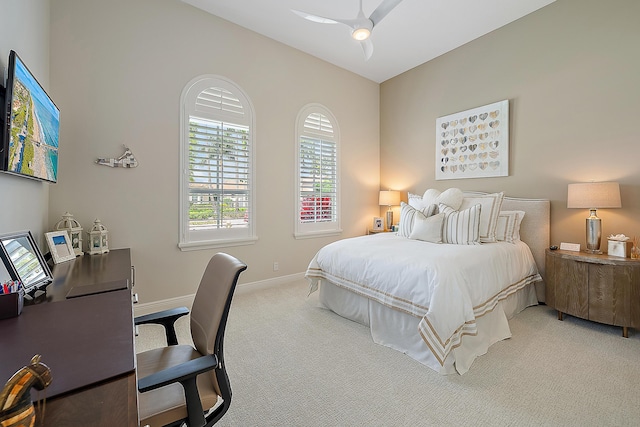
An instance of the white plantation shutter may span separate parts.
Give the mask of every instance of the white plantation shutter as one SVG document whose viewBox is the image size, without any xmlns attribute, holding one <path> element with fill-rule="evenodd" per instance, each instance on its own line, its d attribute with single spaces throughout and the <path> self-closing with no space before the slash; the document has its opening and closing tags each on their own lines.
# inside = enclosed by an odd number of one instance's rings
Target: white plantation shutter
<svg viewBox="0 0 640 427">
<path fill-rule="evenodd" d="M 297 130 L 297 180 L 298 178 L 296 205 L 296 237 L 311 237 L 321 235 L 334 234 L 340 232 L 339 215 L 338 136 L 336 122 L 330 112 L 324 107 L 313 103 L 303 108 L 298 117 Z"/>
<path fill-rule="evenodd" d="M 253 109 L 248 99 L 239 88 L 227 80 L 213 76 L 196 79 L 188 85 L 183 93 L 182 142 L 181 207 L 181 237 L 179 246 L 184 250 L 254 243 L 255 239 L 253 191 Z"/>
</svg>

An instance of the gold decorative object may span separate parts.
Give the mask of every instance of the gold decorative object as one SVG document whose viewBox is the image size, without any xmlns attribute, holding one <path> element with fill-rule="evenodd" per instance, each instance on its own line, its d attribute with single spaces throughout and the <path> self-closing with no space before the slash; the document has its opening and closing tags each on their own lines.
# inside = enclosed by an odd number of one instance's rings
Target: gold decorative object
<svg viewBox="0 0 640 427">
<path fill-rule="evenodd" d="M 35 425 L 37 414 L 32 401 L 30 391 L 33 386 L 38 390 L 42 390 L 51 384 L 52 378 L 51 371 L 49 367 L 40 361 L 41 355 L 35 355 L 31 360 L 29 365 L 25 366 L 16 372 L 7 382 L 4 387 L 0 392 L 0 426 L 5 427 L 32 427 Z M 40 416 L 44 418 L 44 404 Z"/>
</svg>

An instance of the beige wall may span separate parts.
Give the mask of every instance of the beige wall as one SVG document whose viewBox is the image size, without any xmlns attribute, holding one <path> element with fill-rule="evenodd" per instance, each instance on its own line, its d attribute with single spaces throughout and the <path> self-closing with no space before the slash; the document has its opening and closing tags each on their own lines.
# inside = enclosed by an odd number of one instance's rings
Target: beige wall
<svg viewBox="0 0 640 427">
<path fill-rule="evenodd" d="M 445 189 L 451 187 L 492 192 L 504 190 L 507 195 L 551 199 L 551 241 L 584 243 L 586 210 L 566 208 L 567 183 L 599 181 L 617 181 L 621 184 L 622 209 L 598 210 L 603 222 L 603 245 L 606 250 L 606 236 L 612 233 L 640 236 L 640 57 L 640 26 L 636 20 L 640 15 L 640 2 L 633 0 L 606 2 L 595 0 L 558 0 L 553 4 L 440 57 L 381 84 L 381 183 L 384 187 L 420 193 L 429 188 Z M 509 177 L 435 181 L 435 124 L 436 118 L 506 99 L 510 99 L 510 172 Z"/>
<path fill-rule="evenodd" d="M 257 174 L 256 178 L 258 242 L 254 245 L 221 249 L 241 258 L 249 267 L 240 282 L 254 282 L 303 272 L 318 248 L 335 239 L 361 234 L 378 210 L 377 202 L 379 179 L 379 85 L 225 21 L 176 0 L 52 0 L 51 15 L 51 78 L 53 95 L 61 110 L 60 182 L 51 191 L 49 225 L 53 225 L 68 209 L 87 230 L 98 216 L 110 231 L 111 247 L 131 247 L 142 303 L 193 294 L 207 260 L 216 250 L 181 252 L 178 248 L 178 213 L 179 101 L 182 88 L 197 75 L 210 74 L 223 75 L 241 86 L 251 99 L 256 113 Z M 338 120 L 341 135 L 342 185 L 342 237 L 294 240 L 294 124 L 299 110 L 311 101 L 328 107 Z M 141 163 L 136 169 L 114 169 L 93 164 L 97 157 L 115 157 L 122 153 L 121 144 L 127 144 Z M 279 262 L 279 271 L 273 272 L 273 261 Z"/>
<path fill-rule="evenodd" d="M 4 87 L 4 79 L 10 50 L 15 50 L 44 88 L 49 90 L 49 0 L 5 0 L 0 5 L 0 84 Z M 0 234 L 30 229 L 43 251 L 44 236 L 47 226 L 49 191 L 51 184 L 6 174 L 0 174 L 0 230 Z"/>
</svg>

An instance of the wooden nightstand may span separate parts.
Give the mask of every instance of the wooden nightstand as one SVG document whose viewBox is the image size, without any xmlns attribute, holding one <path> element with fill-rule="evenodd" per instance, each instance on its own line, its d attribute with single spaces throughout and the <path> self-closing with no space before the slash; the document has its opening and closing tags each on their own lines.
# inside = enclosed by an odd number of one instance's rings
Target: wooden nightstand
<svg viewBox="0 0 640 427">
<path fill-rule="evenodd" d="M 382 230 L 376 230 L 368 229 L 367 231 L 367 235 L 380 233 L 393 232 L 393 230 L 386 230 L 388 229 Z"/>
<path fill-rule="evenodd" d="M 546 304 L 558 311 L 558 319 L 562 320 L 563 313 L 601 323 L 623 327 L 623 337 L 628 337 L 628 327 L 640 328 L 640 261 L 634 259 L 560 250 L 551 251 L 546 249 Z"/>
</svg>

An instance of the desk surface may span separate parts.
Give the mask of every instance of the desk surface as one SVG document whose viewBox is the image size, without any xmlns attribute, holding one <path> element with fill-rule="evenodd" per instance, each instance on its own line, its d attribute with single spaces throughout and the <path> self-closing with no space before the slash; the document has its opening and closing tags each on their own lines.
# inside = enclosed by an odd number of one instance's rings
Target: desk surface
<svg viewBox="0 0 640 427">
<path fill-rule="evenodd" d="M 127 280 L 131 277 L 130 250 L 113 250 L 107 254 L 81 257 L 66 264 L 58 264 L 53 268 L 54 281 L 47 289 L 46 298 L 41 298 L 41 303 L 25 306 L 20 316 L 0 321 L 0 383 L 4 384 L 17 370 L 26 365 L 34 354 L 42 354 L 42 362 L 51 367 L 53 382 L 46 390 L 46 398 L 51 398 L 130 374 L 135 371 L 135 360 L 131 297 L 130 289 L 120 290 L 70 299 L 64 297 L 75 286 L 90 285 L 104 281 Z"/>
</svg>

